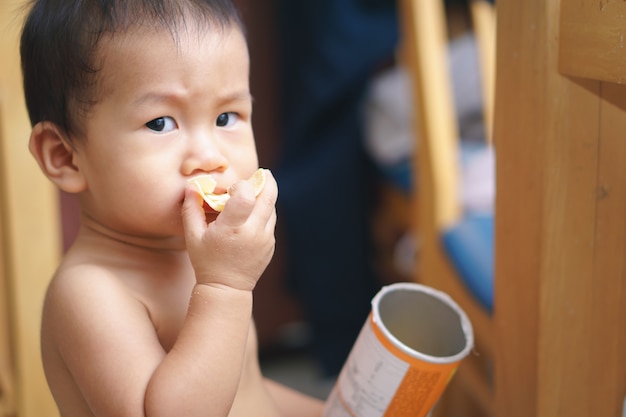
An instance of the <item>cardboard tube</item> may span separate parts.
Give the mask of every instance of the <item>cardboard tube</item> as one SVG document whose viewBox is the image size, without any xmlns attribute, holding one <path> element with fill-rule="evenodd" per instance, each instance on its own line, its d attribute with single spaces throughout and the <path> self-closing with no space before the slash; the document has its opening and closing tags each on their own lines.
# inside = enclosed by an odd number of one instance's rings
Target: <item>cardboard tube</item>
<svg viewBox="0 0 626 417">
<path fill-rule="evenodd" d="M 372 301 L 372 310 L 361 331 L 325 405 L 324 417 L 423 417 L 428 414 L 442 394 L 461 361 L 473 348 L 473 330 L 468 317 L 446 293 L 415 283 L 397 283 L 382 288 Z"/>
</svg>

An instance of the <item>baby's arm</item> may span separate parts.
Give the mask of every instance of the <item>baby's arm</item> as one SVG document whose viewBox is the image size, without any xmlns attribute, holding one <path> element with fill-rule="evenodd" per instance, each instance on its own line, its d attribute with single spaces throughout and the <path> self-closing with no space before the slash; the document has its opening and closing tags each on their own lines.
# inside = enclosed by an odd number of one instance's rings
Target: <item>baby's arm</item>
<svg viewBox="0 0 626 417">
<path fill-rule="evenodd" d="M 245 181 L 238 182 L 230 192 L 232 197 L 224 210 L 213 223 L 207 224 L 199 197 L 192 187 L 187 188 L 183 214 L 188 252 L 196 274 L 197 283 L 193 290 L 185 324 L 174 347 L 159 366 L 149 384 L 146 399 L 146 411 L 148 415 L 180 416 L 209 415 L 227 415 L 237 392 L 242 369 L 252 313 L 252 291 L 274 252 L 275 204 L 277 193 L 275 181 L 267 179 L 263 193 L 256 200 L 250 184 Z M 172 409 L 164 409 L 164 405 L 172 405 Z"/>
<path fill-rule="evenodd" d="M 277 405 L 283 417 L 322 417 L 323 407 L 324 403 L 320 400 L 301 393 L 288 387 L 265 378 L 265 384 L 267 389 Z"/>
<path fill-rule="evenodd" d="M 146 392 L 145 405 L 147 416 L 227 416 L 234 400 L 240 378 L 250 323 L 252 301 L 250 292 L 225 288 L 197 285 L 192 296 L 185 324 L 173 348 L 159 365 L 150 381 Z"/>
</svg>

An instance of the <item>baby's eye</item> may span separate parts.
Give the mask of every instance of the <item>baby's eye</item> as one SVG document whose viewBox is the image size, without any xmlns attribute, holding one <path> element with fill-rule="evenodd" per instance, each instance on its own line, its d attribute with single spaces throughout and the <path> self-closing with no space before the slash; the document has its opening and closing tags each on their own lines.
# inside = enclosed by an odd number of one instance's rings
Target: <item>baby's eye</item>
<svg viewBox="0 0 626 417">
<path fill-rule="evenodd" d="M 227 127 L 231 125 L 235 122 L 237 121 L 237 114 L 232 112 L 226 112 L 228 113 L 223 113 L 219 115 L 216 121 L 216 125 L 219 127 Z"/>
<path fill-rule="evenodd" d="M 173 130 L 177 127 L 175 122 L 173 118 L 169 117 L 160 117 L 150 121 L 146 123 L 146 127 L 153 131 L 161 133 L 165 133 L 169 132 Z"/>
</svg>

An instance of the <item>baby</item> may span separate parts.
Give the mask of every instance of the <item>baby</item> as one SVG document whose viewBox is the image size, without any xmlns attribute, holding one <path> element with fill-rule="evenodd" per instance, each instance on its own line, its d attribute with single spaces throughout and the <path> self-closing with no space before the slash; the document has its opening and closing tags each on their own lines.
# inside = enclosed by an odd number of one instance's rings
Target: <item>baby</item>
<svg viewBox="0 0 626 417">
<path fill-rule="evenodd" d="M 243 25 L 229 0 L 34 0 L 23 29 L 21 51 L 26 102 L 33 127 L 29 147 L 44 174 L 63 191 L 77 195 L 81 209 L 81 229 L 51 281 L 43 308 L 42 353 L 46 377 L 62 417 L 317 416 L 322 414 L 322 402 L 262 378 L 257 357 L 257 343 L 252 314 L 252 291 L 273 254 L 277 184 L 269 171 L 264 171 L 264 187 L 257 198 L 248 178 L 259 168 L 251 122 L 252 100 L 249 88 L 249 58 Z M 228 190 L 231 197 L 219 214 L 206 205 L 190 179 L 211 173 L 218 193 Z"/>
</svg>

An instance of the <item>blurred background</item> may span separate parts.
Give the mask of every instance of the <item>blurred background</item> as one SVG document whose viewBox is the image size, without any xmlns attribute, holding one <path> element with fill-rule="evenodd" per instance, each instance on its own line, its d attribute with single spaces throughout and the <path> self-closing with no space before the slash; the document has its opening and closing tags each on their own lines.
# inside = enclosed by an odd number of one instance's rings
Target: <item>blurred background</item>
<svg viewBox="0 0 626 417">
<path fill-rule="evenodd" d="M 324 399 L 344 362 L 370 310 L 370 300 L 383 284 L 416 279 L 419 238 L 414 233 L 415 212 L 411 205 L 413 184 L 411 167 L 416 144 L 410 82 L 399 59 L 399 18 L 395 0 L 275 0 L 271 2 L 238 1 L 247 27 L 252 66 L 251 87 L 255 99 L 254 124 L 261 165 L 272 169 L 279 183 L 277 250 L 273 261 L 256 288 L 254 314 L 258 326 L 261 356 L 267 375 Z M 447 0 L 445 4 L 450 43 L 448 52 L 460 133 L 466 143 L 484 143 L 485 137 L 479 67 L 467 0 Z M 492 192 L 481 198 L 491 204 Z"/>
</svg>

